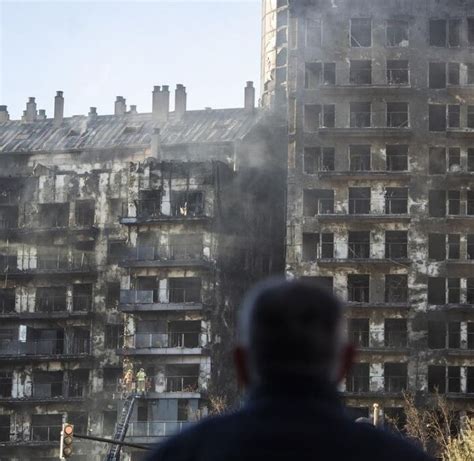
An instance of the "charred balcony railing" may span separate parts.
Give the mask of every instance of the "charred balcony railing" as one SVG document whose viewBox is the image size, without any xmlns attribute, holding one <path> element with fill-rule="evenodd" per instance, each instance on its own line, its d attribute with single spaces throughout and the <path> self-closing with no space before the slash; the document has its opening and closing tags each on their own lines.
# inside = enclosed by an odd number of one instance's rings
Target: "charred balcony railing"
<svg viewBox="0 0 474 461">
<path fill-rule="evenodd" d="M 16 302 L 15 300 L 15 296 L 14 294 L 11 296 L 0 296 L 0 315 L 5 314 L 10 314 L 15 312 L 15 306 Z"/>
<path fill-rule="evenodd" d="M 161 290 L 157 289 L 153 290 L 121 290 L 120 301 L 123 304 L 139 304 L 168 303 L 174 304 L 201 303 L 201 288 L 170 288 L 167 290 Z"/>
<path fill-rule="evenodd" d="M 52 442 L 59 443 L 61 430 L 61 425 L 57 426 L 31 426 L 30 441 L 35 442 Z"/>
<path fill-rule="evenodd" d="M 395 393 L 399 393 L 404 391 L 407 387 L 407 376 L 384 376 L 384 388 L 386 392 Z"/>
<path fill-rule="evenodd" d="M 394 128 L 409 128 L 409 117 L 408 112 L 387 112 L 387 127 Z"/>
<path fill-rule="evenodd" d="M 0 230 L 15 229 L 19 228 L 18 227 L 18 220 L 17 216 L 16 218 L 10 217 L 12 218 L 4 217 L 0 217 Z"/>
<path fill-rule="evenodd" d="M 138 333 L 133 336 L 133 341 L 134 347 L 138 349 L 143 348 L 200 348 L 202 345 L 199 332 L 172 332 L 167 334 L 153 333 Z"/>
<path fill-rule="evenodd" d="M 162 437 L 169 437 L 177 434 L 181 432 L 185 429 L 191 426 L 194 423 L 190 421 L 148 421 L 144 422 L 131 422 L 129 428 L 127 435 L 127 437 L 151 438 Z"/>
<path fill-rule="evenodd" d="M 67 311 L 67 297 L 65 294 L 62 296 L 53 295 L 49 296 L 43 296 L 39 298 L 36 298 L 35 307 L 36 312 L 42 312 L 46 313 L 57 312 L 63 312 Z"/>
<path fill-rule="evenodd" d="M 363 393 L 370 392 L 370 379 L 369 374 L 365 376 L 348 376 L 346 379 L 346 391 L 352 393 Z"/>
<path fill-rule="evenodd" d="M 71 382 L 67 384 L 63 381 L 58 382 L 44 383 L 33 383 L 32 390 L 32 395 L 33 399 L 66 399 L 71 398 L 78 399 L 83 398 L 89 395 L 89 387 L 88 383 Z"/>
<path fill-rule="evenodd" d="M 410 70 L 407 68 L 387 68 L 386 72 L 387 76 L 387 84 L 397 86 L 406 85 L 404 86 L 410 85 Z"/>
<path fill-rule="evenodd" d="M 367 303 L 369 302 L 370 292 L 370 287 L 368 286 L 353 286 L 348 288 L 348 301 L 350 302 L 363 303 Z"/>
<path fill-rule="evenodd" d="M 199 380 L 198 376 L 166 376 L 166 392 L 198 392 L 199 386 Z"/>
<path fill-rule="evenodd" d="M 368 348 L 369 346 L 369 331 L 367 330 L 361 330 L 359 331 L 351 331 L 349 336 L 352 343 L 354 345 L 358 347 L 364 348 Z"/>
<path fill-rule="evenodd" d="M 170 205 L 170 209 L 169 213 L 164 213 L 163 211 L 161 202 L 152 200 L 137 200 L 135 203 L 135 216 L 131 216 L 127 205 L 124 205 L 122 212 L 122 217 L 129 218 L 135 218 L 147 220 L 173 218 L 183 218 L 204 217 L 206 216 L 204 206 L 203 204 L 189 204 L 185 202 L 173 201 Z"/>
<path fill-rule="evenodd" d="M 71 355 L 86 355 L 90 354 L 90 340 L 82 339 L 74 339 L 70 340 L 56 339 L 30 340 L 23 341 L 15 340 L 4 340 L 0 340 L 0 356 L 9 356 L 28 355 L 33 356 L 56 355 L 62 355 L 66 356 Z"/>
<path fill-rule="evenodd" d="M 144 261 L 148 260 L 163 261 L 187 261 L 204 260 L 203 249 L 203 244 L 174 244 L 166 247 L 140 246 L 130 249 L 128 259 L 132 261 Z"/>
<path fill-rule="evenodd" d="M 359 259 L 366 259 L 370 258 L 370 243 L 364 242 L 349 242 L 348 249 L 348 258 Z"/>
<path fill-rule="evenodd" d="M 407 342 L 408 336 L 407 331 L 399 330 L 401 331 L 391 331 L 385 332 L 384 341 L 385 347 L 390 348 L 404 348 L 407 346 Z"/>
</svg>

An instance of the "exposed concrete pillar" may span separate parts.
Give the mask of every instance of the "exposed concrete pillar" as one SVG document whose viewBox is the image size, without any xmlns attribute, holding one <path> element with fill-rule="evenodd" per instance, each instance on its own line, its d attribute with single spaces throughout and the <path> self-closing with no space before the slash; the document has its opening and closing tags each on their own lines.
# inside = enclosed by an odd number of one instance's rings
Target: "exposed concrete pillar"
<svg viewBox="0 0 474 461">
<path fill-rule="evenodd" d="M 115 103 L 115 107 L 114 114 L 117 115 L 124 115 L 126 112 L 126 101 L 124 97 L 122 96 L 117 96 Z"/>
<path fill-rule="evenodd" d="M 369 347 L 377 347 L 379 348 L 384 347 L 385 335 L 385 329 L 384 320 L 372 321 L 369 320 Z"/>
<path fill-rule="evenodd" d="M 370 391 L 374 392 L 383 391 L 384 389 L 384 363 L 370 363 Z"/>
<path fill-rule="evenodd" d="M 29 100 L 26 105 L 25 121 L 30 122 L 32 122 L 36 120 L 37 116 L 37 106 L 35 101 L 35 97 L 30 97 Z"/>
<path fill-rule="evenodd" d="M 62 124 L 64 116 L 64 102 L 63 91 L 57 91 L 57 93 L 55 97 L 54 106 L 54 124 L 55 126 L 59 126 Z"/>
<path fill-rule="evenodd" d="M 7 106 L 5 105 L 0 105 L 0 123 L 4 122 L 9 121 L 9 114 L 7 110 Z"/>
<path fill-rule="evenodd" d="M 244 108 L 248 111 L 252 112 L 255 108 L 255 89 L 252 81 L 248 81 L 246 86 L 245 89 Z"/>
<path fill-rule="evenodd" d="M 184 115 L 186 113 L 187 105 L 187 95 L 185 86 L 181 84 L 178 84 L 175 91 L 175 113 L 177 117 L 177 118 L 181 119 Z"/>
</svg>

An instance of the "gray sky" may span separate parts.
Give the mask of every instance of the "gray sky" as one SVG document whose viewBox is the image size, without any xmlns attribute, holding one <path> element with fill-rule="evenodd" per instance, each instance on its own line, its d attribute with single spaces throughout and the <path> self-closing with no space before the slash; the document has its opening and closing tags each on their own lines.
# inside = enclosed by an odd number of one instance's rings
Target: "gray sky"
<svg viewBox="0 0 474 461">
<path fill-rule="evenodd" d="M 260 58 L 260 0 L 232 1 L 162 1 L 158 0 L 140 1 L 34 1 L 0 0 L 0 104 L 6 104 L 12 118 L 20 118 L 28 97 L 35 96 L 39 108 L 46 109 L 48 117 L 52 116 L 54 98 L 56 90 L 63 90 L 65 98 L 65 115 L 87 114 L 90 106 L 97 106 L 99 114 L 112 114 L 116 95 L 125 96 L 128 105 L 137 103 L 139 112 L 149 112 L 151 108 L 151 93 L 153 85 L 169 84 L 173 91 L 177 83 L 184 83 L 188 92 L 188 105 L 189 109 L 236 107 L 243 106 L 243 88 L 247 80 L 254 80 L 258 90 Z"/>
</svg>

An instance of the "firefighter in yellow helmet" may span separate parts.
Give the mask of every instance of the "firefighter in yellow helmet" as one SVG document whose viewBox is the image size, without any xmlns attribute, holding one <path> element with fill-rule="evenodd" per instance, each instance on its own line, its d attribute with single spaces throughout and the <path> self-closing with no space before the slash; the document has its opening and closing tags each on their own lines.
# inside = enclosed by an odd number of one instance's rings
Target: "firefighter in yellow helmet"
<svg viewBox="0 0 474 461">
<path fill-rule="evenodd" d="M 146 389 L 146 380 L 147 376 L 145 371 L 144 368 L 140 368 L 136 375 L 137 383 L 137 392 L 140 393 L 145 393 Z"/>
</svg>

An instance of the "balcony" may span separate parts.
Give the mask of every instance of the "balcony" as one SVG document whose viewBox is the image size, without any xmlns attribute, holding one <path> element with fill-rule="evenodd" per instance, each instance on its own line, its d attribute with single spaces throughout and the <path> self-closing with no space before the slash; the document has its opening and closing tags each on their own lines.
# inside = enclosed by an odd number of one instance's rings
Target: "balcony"
<svg viewBox="0 0 474 461">
<path fill-rule="evenodd" d="M 178 434 L 187 428 L 191 427 L 194 422 L 190 421 L 147 421 L 145 422 L 131 422 L 127 434 L 126 441 L 134 443 L 142 443 L 146 444 L 155 443 L 157 439 L 168 437 Z"/>
<path fill-rule="evenodd" d="M 384 389 L 386 393 L 393 393 L 398 394 L 403 392 L 407 387 L 407 376 L 385 376 L 384 381 Z"/>
<path fill-rule="evenodd" d="M 149 246 L 142 246 L 130 249 L 128 257 L 119 264 L 123 267 L 196 267 L 209 269 L 211 267 L 211 263 L 208 258 L 204 256 L 204 249 L 202 245 L 190 244 L 184 244 L 180 245 L 171 245 L 164 249 L 159 249 Z"/>
<path fill-rule="evenodd" d="M 307 181 L 306 178 L 304 184 L 308 187 L 315 183 L 311 179 L 315 177 L 329 181 L 339 182 L 337 181 L 345 182 L 349 179 L 356 180 L 378 181 L 387 180 L 401 181 L 405 183 L 410 182 L 412 174 L 408 171 L 392 170 L 377 170 L 355 171 L 351 170 L 337 171 L 321 171 L 312 174 Z"/>
<path fill-rule="evenodd" d="M 60 433 L 63 428 L 60 426 L 31 426 L 31 432 L 29 442 L 35 442 L 39 443 L 44 442 L 48 442 L 56 444 L 59 444 L 60 437 Z"/>
<path fill-rule="evenodd" d="M 120 295 L 120 309 L 124 312 L 155 311 L 173 311 L 196 310 L 201 310 L 203 306 L 201 299 L 200 291 L 193 288 L 188 289 L 184 288 L 171 288 L 167 290 L 121 290 Z"/>
<path fill-rule="evenodd" d="M 90 391 L 88 383 L 71 382 L 67 386 L 64 381 L 44 383 L 32 383 L 32 394 L 20 397 L 12 397 L 12 390 L 13 384 L 11 378 L 8 382 L 4 379 L 0 379 L 0 390 L 6 391 L 0 393 L 0 402 L 4 402 L 26 404 L 49 403 L 71 401 L 81 401 L 89 395 Z M 19 378 L 15 387 L 18 388 L 20 382 Z"/>
<path fill-rule="evenodd" d="M 198 376 L 166 376 L 166 392 L 171 393 L 195 393 L 199 392 L 199 380 Z"/>
<path fill-rule="evenodd" d="M 136 355 L 201 355 L 203 343 L 199 332 L 172 332 L 167 334 L 153 333 L 138 333 L 132 336 L 132 340 L 133 346 L 129 348 L 120 349 L 116 352 L 119 354 Z"/>
</svg>

